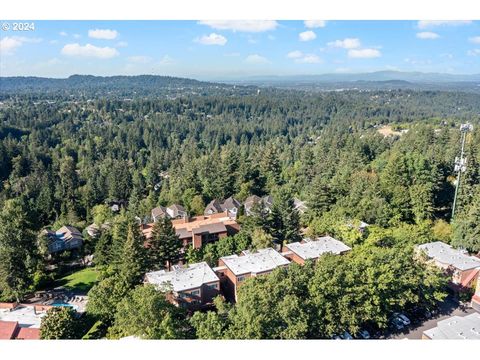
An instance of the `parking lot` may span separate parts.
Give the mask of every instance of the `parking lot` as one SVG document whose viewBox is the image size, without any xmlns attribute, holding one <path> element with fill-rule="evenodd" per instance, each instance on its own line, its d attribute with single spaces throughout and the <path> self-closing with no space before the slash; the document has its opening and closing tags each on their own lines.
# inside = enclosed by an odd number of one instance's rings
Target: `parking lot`
<svg viewBox="0 0 480 360">
<path fill-rule="evenodd" d="M 471 308 L 467 308 L 463 309 L 458 302 L 448 297 L 440 307 L 438 315 L 426 321 L 422 322 L 416 322 L 415 319 L 409 319 L 412 321 L 412 325 L 408 326 L 404 330 L 391 334 L 389 334 L 384 338 L 389 339 L 421 339 L 423 331 L 430 329 L 437 326 L 437 322 L 443 320 L 452 316 L 465 316 L 474 312 L 476 312 Z"/>
</svg>

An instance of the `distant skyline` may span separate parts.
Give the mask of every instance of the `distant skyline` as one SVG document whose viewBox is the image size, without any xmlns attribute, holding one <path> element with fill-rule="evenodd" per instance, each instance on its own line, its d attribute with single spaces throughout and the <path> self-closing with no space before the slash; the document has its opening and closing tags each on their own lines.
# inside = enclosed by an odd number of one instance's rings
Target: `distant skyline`
<svg viewBox="0 0 480 360">
<path fill-rule="evenodd" d="M 149 74 L 187 77 L 208 80 L 235 78 L 266 75 L 300 75 L 334 73 L 353 73 L 389 70 L 469 74 L 480 73 L 480 21 L 278 21 L 267 20 L 263 21 L 34 21 L 35 31 L 13 31 L 11 27 L 6 31 L 0 31 L 0 76 L 24 76 L 67 77 L 73 74 L 87 74 L 104 76 Z M 10 25 L 16 21 L 7 21 Z"/>
</svg>

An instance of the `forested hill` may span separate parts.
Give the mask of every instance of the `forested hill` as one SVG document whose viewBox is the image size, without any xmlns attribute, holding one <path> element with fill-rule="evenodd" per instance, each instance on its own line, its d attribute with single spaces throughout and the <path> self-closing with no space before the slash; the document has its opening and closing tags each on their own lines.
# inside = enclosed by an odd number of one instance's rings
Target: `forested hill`
<svg viewBox="0 0 480 360">
<path fill-rule="evenodd" d="M 234 91 L 238 93 L 253 91 L 253 86 L 244 86 L 240 87 L 226 84 L 206 82 L 185 78 L 166 76 L 147 75 L 129 76 L 114 76 L 106 77 L 87 75 L 73 75 L 69 77 L 61 79 L 36 77 L 0 77 L 0 94 L 7 97 L 9 94 L 28 93 L 40 93 L 53 94 L 64 93 L 73 94 L 86 93 L 86 95 L 105 96 L 142 96 L 169 95 L 170 98 L 180 94 L 184 95 L 188 94 L 197 95 L 212 95 L 220 92 L 224 95 L 230 91 Z"/>
</svg>

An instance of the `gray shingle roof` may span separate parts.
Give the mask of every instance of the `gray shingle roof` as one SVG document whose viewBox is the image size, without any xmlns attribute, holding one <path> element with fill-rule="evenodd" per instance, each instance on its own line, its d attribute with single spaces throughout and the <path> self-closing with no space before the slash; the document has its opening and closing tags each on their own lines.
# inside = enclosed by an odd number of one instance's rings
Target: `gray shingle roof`
<svg viewBox="0 0 480 360">
<path fill-rule="evenodd" d="M 437 327 L 424 331 L 425 335 L 434 340 L 459 339 L 475 339 L 480 340 L 480 313 L 474 313 L 463 317 L 454 316 L 438 322 Z"/>
<path fill-rule="evenodd" d="M 218 277 L 206 262 L 199 262 L 201 263 L 196 263 L 184 268 L 177 268 L 171 271 L 162 270 L 154 272 L 150 272 L 146 274 L 146 278 L 147 282 L 155 285 L 162 290 L 167 289 L 170 284 L 175 292 L 198 288 L 204 284 L 219 281 Z"/>
<path fill-rule="evenodd" d="M 255 274 L 270 271 L 280 266 L 284 266 L 289 264 L 289 261 L 278 252 L 271 248 L 259 250 L 254 253 L 249 253 L 243 256 L 233 255 L 221 258 L 225 265 L 236 275 L 248 274 L 249 273 Z"/>
<path fill-rule="evenodd" d="M 326 253 L 339 254 L 351 250 L 351 248 L 344 244 L 344 243 L 329 236 L 325 236 L 314 239 L 316 240 L 304 239 L 304 243 L 297 242 L 285 245 L 288 249 L 292 251 L 305 260 L 310 259 L 315 259 Z"/>
<path fill-rule="evenodd" d="M 432 258 L 441 263 L 447 265 L 452 266 L 462 271 L 476 268 L 480 268 L 480 259 L 469 255 L 461 250 L 454 249 L 449 245 L 442 242 L 438 241 L 436 242 L 426 243 L 418 246 L 419 249 L 424 251 L 429 258 Z"/>
</svg>

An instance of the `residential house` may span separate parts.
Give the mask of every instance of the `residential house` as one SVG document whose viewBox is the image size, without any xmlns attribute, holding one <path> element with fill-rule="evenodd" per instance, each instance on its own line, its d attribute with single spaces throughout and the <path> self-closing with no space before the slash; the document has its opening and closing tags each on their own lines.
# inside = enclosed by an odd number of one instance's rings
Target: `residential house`
<svg viewBox="0 0 480 360">
<path fill-rule="evenodd" d="M 236 221 L 228 216 L 224 213 L 220 213 L 207 216 L 199 216 L 190 218 L 186 217 L 185 218 L 172 220 L 172 224 L 175 229 L 177 235 L 183 243 L 185 250 L 188 246 L 192 246 L 197 249 L 210 242 L 214 242 L 226 236 L 235 234 L 240 228 Z M 142 225 L 142 231 L 147 241 L 151 236 L 154 223 L 151 224 Z"/>
<path fill-rule="evenodd" d="M 22 327 L 15 321 L 4 321 L 0 320 L 0 340 L 36 340 L 40 339 L 40 328 L 32 328 Z"/>
<path fill-rule="evenodd" d="M 172 205 L 167 207 L 159 206 L 151 210 L 151 215 L 153 222 L 157 222 L 160 218 L 167 216 L 172 219 L 180 219 L 184 218 L 188 216 L 187 212 L 182 205 L 174 204 Z"/>
<path fill-rule="evenodd" d="M 186 211 L 183 206 L 176 204 L 174 204 L 166 208 L 166 211 L 169 217 L 173 219 L 181 219 L 187 217 L 188 215 Z"/>
<path fill-rule="evenodd" d="M 296 263 L 302 265 L 309 259 L 316 260 L 324 254 L 329 253 L 337 255 L 343 254 L 351 250 L 351 248 L 344 244 L 344 243 L 329 236 L 323 236 L 325 237 L 320 237 L 313 240 L 309 238 L 304 238 L 301 242 L 297 242 L 284 245 L 282 252 L 283 256 Z"/>
<path fill-rule="evenodd" d="M 184 267 L 180 265 L 175 265 L 171 271 L 167 271 L 163 270 L 147 273 L 145 277 L 145 282 L 153 284 L 160 290 L 167 292 L 167 299 L 175 305 L 191 309 L 203 307 L 212 303 L 214 297 L 220 294 L 220 279 L 205 261 Z"/>
<path fill-rule="evenodd" d="M 204 211 L 204 215 L 211 215 L 216 213 L 223 212 L 222 204 L 221 203 L 218 199 L 214 199 L 208 204 L 207 205 Z"/>
<path fill-rule="evenodd" d="M 247 197 L 247 198 L 244 202 L 245 214 L 249 216 L 250 215 L 252 215 L 252 210 L 253 206 L 261 201 L 261 199 L 260 197 L 256 195 L 254 195 Z"/>
<path fill-rule="evenodd" d="M 109 223 L 105 223 L 103 224 L 99 227 L 97 224 L 93 223 L 86 227 L 86 230 L 87 234 L 93 238 L 97 237 L 100 231 L 107 230 L 111 227 Z"/>
<path fill-rule="evenodd" d="M 214 268 L 215 271 L 220 278 L 224 295 L 231 300 L 237 300 L 237 290 L 241 283 L 248 278 L 270 273 L 270 272 L 279 267 L 285 267 L 289 265 L 290 261 L 272 248 L 267 248 L 254 252 L 244 251 L 240 256 L 236 255 L 232 255 L 220 258 L 218 267 Z"/>
<path fill-rule="evenodd" d="M 151 214 L 153 222 L 156 222 L 161 218 L 165 217 L 167 214 L 166 207 L 162 206 L 155 207 L 157 208 L 152 209 Z"/>
<path fill-rule="evenodd" d="M 294 207 L 296 211 L 297 210 L 300 214 L 304 214 L 308 209 L 306 202 L 299 200 L 301 199 L 295 198 L 293 199 L 294 203 Z"/>
<path fill-rule="evenodd" d="M 480 340 L 480 314 L 476 312 L 463 317 L 455 316 L 439 321 L 438 320 L 437 326 L 431 329 L 424 331 L 422 335 L 422 339 L 431 340 L 435 340 L 472 339 Z"/>
<path fill-rule="evenodd" d="M 39 305 L 30 305 L 14 303 L 0 303 L 0 339 L 25 339 L 27 340 L 40 338 L 40 333 L 39 329 L 41 324 L 41 319 L 46 315 L 46 311 L 51 308 L 51 306 Z"/>
<path fill-rule="evenodd" d="M 80 231 L 74 227 L 70 226 L 63 226 L 55 232 L 51 230 L 45 230 L 41 233 L 47 237 L 47 243 L 48 251 L 50 254 L 62 251 L 69 250 L 78 249 L 82 247 L 83 243 L 83 237 Z"/>
<path fill-rule="evenodd" d="M 244 202 L 245 214 L 249 216 L 250 215 L 252 215 L 252 209 L 255 204 L 257 204 L 261 203 L 262 207 L 267 211 L 270 212 L 273 204 L 273 198 L 269 195 L 267 195 L 261 198 L 260 197 L 256 195 L 252 195 L 247 198 Z"/>
<path fill-rule="evenodd" d="M 242 206 L 240 202 L 232 197 L 228 197 L 225 201 L 221 202 L 216 199 L 212 200 L 205 208 L 204 215 L 210 215 L 223 212 L 226 212 L 227 215 L 231 217 L 236 218 L 238 212 L 241 206 Z"/>
<path fill-rule="evenodd" d="M 419 245 L 417 247 L 417 251 L 423 251 L 429 259 L 438 267 L 442 269 L 451 276 L 451 280 L 450 285 L 453 290 L 458 291 L 467 288 L 471 288 L 475 285 L 480 272 L 480 258 L 468 255 L 466 251 L 454 249 L 449 245 L 442 242 L 438 241 Z"/>
</svg>

